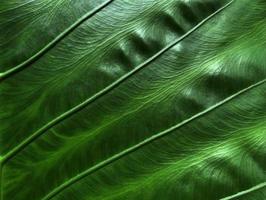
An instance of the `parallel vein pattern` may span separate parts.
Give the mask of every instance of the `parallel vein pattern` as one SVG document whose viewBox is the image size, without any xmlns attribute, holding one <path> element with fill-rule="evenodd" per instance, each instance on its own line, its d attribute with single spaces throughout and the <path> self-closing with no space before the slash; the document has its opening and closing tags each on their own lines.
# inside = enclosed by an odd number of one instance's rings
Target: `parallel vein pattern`
<svg viewBox="0 0 266 200">
<path fill-rule="evenodd" d="M 120 78 L 128 72 L 132 74 L 139 70 L 133 68 L 139 67 L 144 62 L 143 66 L 155 58 L 148 59 L 161 49 L 163 49 L 158 55 L 174 45 L 171 38 L 179 38 L 184 35 L 183 31 L 188 32 L 193 25 L 197 25 L 199 18 L 203 18 L 215 8 L 213 4 L 209 4 L 210 10 L 208 11 L 201 9 L 197 18 L 193 22 L 185 23 L 187 14 L 179 13 L 187 6 L 181 1 L 166 1 L 169 3 L 155 1 L 151 1 L 143 5 L 143 0 L 138 2 L 130 3 L 123 1 L 117 1 L 110 5 L 106 12 L 101 12 L 70 35 L 62 45 L 63 46 L 53 49 L 55 53 L 45 55 L 37 64 L 32 66 L 13 77 L 0 84 L 0 91 L 2 95 L 0 100 L 5 106 L 0 114 L 0 119 L 3 125 L 0 129 L 0 132 L 3 136 L 3 140 L 8 141 L 5 146 L 1 146 L 0 153 L 4 154 L 37 130 L 54 119 L 58 116 L 100 91 Z M 117 41 L 115 37 L 121 37 L 117 33 L 121 34 L 121 27 L 123 27 L 125 22 L 130 23 L 133 29 L 137 27 L 141 27 L 139 23 L 148 23 L 143 30 L 137 33 L 132 33 L 132 29 L 122 30 L 130 40 Z M 113 24 L 107 25 L 99 30 L 99 33 L 95 32 L 99 25 L 98 20 L 105 22 L 108 15 L 113 16 L 115 27 Z M 191 7 L 194 9 L 186 11 L 189 15 L 194 10 L 200 9 L 204 4 L 199 1 L 193 1 Z M 81 39 L 81 35 L 83 39 L 82 43 L 78 42 L 74 42 L 75 48 L 73 52 L 69 52 L 69 44 L 74 40 Z M 153 25 L 156 10 L 162 10 L 158 17 L 164 19 L 161 23 L 157 22 Z M 171 14 L 175 17 L 170 25 L 167 24 L 169 33 L 162 23 L 167 19 L 169 20 Z M 142 13 L 148 16 L 138 23 L 139 8 L 142 4 Z M 179 27 L 178 23 L 184 22 L 181 33 L 178 28 L 176 32 L 172 33 L 171 29 Z M 125 8 L 129 10 L 123 10 L 126 17 L 121 19 L 120 14 L 115 10 Z M 11 124 L 18 121 L 25 121 L 14 128 Z M 166 39 L 162 40 L 161 32 L 162 28 Z M 158 44 L 154 45 L 152 41 L 160 39 Z M 10 131 L 15 137 L 9 138 Z M 110 14 L 112 13 L 118 13 L 118 17 Z M 22 97 L 17 103 L 17 96 Z M 44 116 L 39 115 L 40 109 Z M 72 97 L 68 99 L 64 96 L 69 96 Z M 17 110 L 22 111 L 17 115 Z M 86 37 L 83 35 L 89 31 Z M 62 56 L 70 59 L 62 59 Z M 128 45 L 130 51 L 126 50 Z M 94 49 L 99 47 L 99 51 Z M 54 59 L 49 61 L 49 57 Z M 102 34 L 105 29 L 106 33 Z"/>
<path fill-rule="evenodd" d="M 71 109 L 52 120 L 34 133 L 28 138 L 20 144 L 14 149 L 13 149 L 9 152 L 3 158 L 3 162 L 5 162 L 9 159 L 10 159 L 32 142 L 39 137 L 46 131 L 62 121 L 67 118 L 71 116 L 99 98 L 118 86 L 126 80 L 132 76 L 140 70 L 145 67 L 177 44 L 188 36 L 196 30 L 213 17 L 227 7 L 233 2 L 231 0 L 231 2 L 220 9 L 205 19 L 184 35 L 179 38 L 175 40 L 164 48 L 148 59 L 146 60 L 131 71 L 126 74 L 111 84 L 83 102 Z"/>
<path fill-rule="evenodd" d="M 77 1 L 9 0 L 0 5 L 0 45 L 5 43 L 1 61 L 7 67 L 14 66 L 31 56 L 59 35 L 59 40 L 42 53 L 11 76 L 6 76 L 0 84 L 0 194 L 1 200 L 66 200 L 140 199 L 147 200 L 176 199 L 197 200 L 229 199 L 258 200 L 265 199 L 266 164 L 266 60 L 265 56 L 266 42 L 266 12 L 266 4 L 264 0 L 189 0 L 153 0 Z M 25 29 L 10 37 L 7 30 L 14 30 L 11 20 Z M 59 34 L 74 23 L 74 27 L 61 37 Z M 38 29 L 39 38 L 31 31 L 34 27 Z M 61 16 L 70 16 L 64 24 Z M 81 23 L 75 21 L 86 14 Z M 34 13 L 39 16 L 30 20 Z M 46 39 L 41 40 L 41 31 Z M 52 26 L 59 23 L 59 27 Z M 32 41 L 27 39 L 28 34 Z"/>
<path fill-rule="evenodd" d="M 65 182 L 57 188 L 56 188 L 44 198 L 42 199 L 44 200 L 48 200 L 50 199 L 68 187 L 75 183 L 79 181 L 83 178 L 96 171 L 106 166 L 128 154 L 133 152 L 142 147 L 162 137 L 191 122 L 199 117 L 201 117 L 211 111 L 223 105 L 231 100 L 248 91 L 265 83 L 266 83 L 266 79 L 263 79 L 265 80 L 259 82 L 244 89 L 229 97 L 218 103 L 199 113 L 185 120 L 180 123 L 152 136 L 129 148 L 124 150 L 121 152 L 109 158 L 86 170 Z"/>
</svg>

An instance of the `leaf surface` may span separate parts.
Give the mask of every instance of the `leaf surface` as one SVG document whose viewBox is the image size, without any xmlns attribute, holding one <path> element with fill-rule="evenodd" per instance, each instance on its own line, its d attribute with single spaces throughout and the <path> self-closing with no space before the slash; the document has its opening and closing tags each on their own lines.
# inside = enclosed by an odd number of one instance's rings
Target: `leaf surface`
<svg viewBox="0 0 266 200">
<path fill-rule="evenodd" d="M 0 23 L 1 27 L 0 38 L 0 72 L 11 72 L 15 69 L 20 67 L 15 65 L 24 65 L 33 58 L 34 61 L 34 54 L 42 50 L 46 51 L 53 47 L 58 41 L 72 31 L 71 27 L 73 28 L 80 24 L 83 21 L 103 9 L 111 0 L 104 1 L 104 0 L 91 1 L 79 0 L 81 1 L 61 0 L 56 1 L 52 0 L 2 0 L 0 7 Z"/>
<path fill-rule="evenodd" d="M 8 75 L 4 74 L 0 83 L 0 125 L 1 185 L 2 200 L 17 199 L 55 200 L 120 199 L 192 199 L 207 200 L 229 198 L 237 194 L 237 198 L 260 200 L 265 194 L 265 186 L 253 189 L 265 184 L 266 116 L 266 28 L 265 17 L 266 3 L 261 0 L 238 0 L 234 1 L 202 0 L 183 1 L 179 0 L 140 0 L 132 1 L 119 0 L 107 3 L 94 1 L 85 9 L 82 3 L 72 4 L 67 1 L 51 1 L 51 5 L 58 3 L 59 10 L 51 10 L 49 16 L 54 15 L 56 20 L 63 20 L 58 17 L 62 11 L 71 17 L 62 28 L 51 26 L 57 35 L 79 20 L 85 10 L 90 13 L 97 6 L 105 5 L 79 24 L 34 60 Z M 11 44 L 6 47 L 15 54 L 8 58 L 5 54 L 5 66 L 14 61 L 21 62 L 37 54 L 57 36 L 46 33 L 46 40 L 42 41 L 40 37 L 33 39 L 43 42 L 36 45 L 34 41 L 29 41 L 33 49 L 26 48 L 25 54 L 18 60 Z M 44 16 L 49 14 L 35 1 L 26 1 L 25 5 L 9 4 L 5 2 L 0 8 L 6 12 L 20 12 L 23 16 L 22 8 L 34 5 Z M 25 50 L 18 41 L 25 39 L 23 34 L 17 34 L 14 44 Z M 42 24 L 50 25 L 41 21 L 36 21 L 36 26 L 43 30 Z M 73 5 L 68 12 L 64 5 Z M 11 18 L 22 26 L 20 19 Z M 0 21 L 6 20 L 0 13 Z M 31 27 L 28 32 L 35 34 Z M 1 28 L 0 35 L 6 34 Z"/>
</svg>

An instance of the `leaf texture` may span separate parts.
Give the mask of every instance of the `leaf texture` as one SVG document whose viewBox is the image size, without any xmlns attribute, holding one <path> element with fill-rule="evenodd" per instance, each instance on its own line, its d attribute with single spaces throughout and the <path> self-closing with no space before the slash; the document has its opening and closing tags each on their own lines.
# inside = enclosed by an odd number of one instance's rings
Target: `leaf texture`
<svg viewBox="0 0 266 200">
<path fill-rule="evenodd" d="M 1 200 L 46 200 L 50 199 L 57 200 L 139 199 L 148 200 L 174 199 L 199 200 L 228 199 L 259 200 L 265 198 L 266 166 L 266 34 L 266 2 L 262 0 L 218 0 L 153 0 L 75 1 L 19 1 L 11 0 L 0 4 L 0 34 L 2 78 L 0 85 L 0 142 Z M 14 32 L 19 26 L 26 29 L 10 37 L 9 32 Z M 62 16 L 70 16 L 66 21 Z M 33 19 L 35 14 L 41 17 Z"/>
<path fill-rule="evenodd" d="M 70 30 L 71 25 L 74 27 L 87 18 L 88 18 L 106 6 L 112 0 L 106 1 L 102 0 L 92 1 L 79 1 L 61 0 L 57 1 L 49 0 L 10 0 L 1 2 L 0 11 L 0 23 L 1 27 L 0 38 L 0 42 L 1 48 L 0 53 L 0 63 L 1 67 L 0 72 L 12 71 L 12 68 L 16 68 L 15 66 L 28 59 L 41 49 L 48 45 L 46 48 L 50 48 L 48 44 L 53 43 L 60 38 L 64 37 Z"/>
</svg>

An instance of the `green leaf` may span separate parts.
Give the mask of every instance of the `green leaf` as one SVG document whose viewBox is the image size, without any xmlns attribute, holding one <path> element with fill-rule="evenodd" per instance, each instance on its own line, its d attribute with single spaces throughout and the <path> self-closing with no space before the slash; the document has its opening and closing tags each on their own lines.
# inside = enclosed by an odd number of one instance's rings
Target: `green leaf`
<svg viewBox="0 0 266 200">
<path fill-rule="evenodd" d="M 183 200 L 244 199 L 260 200 L 265 197 L 266 175 L 266 59 L 265 55 L 266 43 L 266 2 L 262 0 L 190 0 L 145 0 L 83 1 L 5 0 L 0 5 L 0 43 L 1 47 L 0 116 L 0 158 L 1 200 L 52 200 L 142 199 L 146 200 L 177 199 Z"/>
</svg>

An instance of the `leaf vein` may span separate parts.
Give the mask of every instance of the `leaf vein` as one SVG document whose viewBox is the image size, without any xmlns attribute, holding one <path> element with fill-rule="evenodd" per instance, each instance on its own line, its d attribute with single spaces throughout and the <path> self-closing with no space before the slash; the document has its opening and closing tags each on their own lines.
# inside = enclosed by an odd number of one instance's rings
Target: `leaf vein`
<svg viewBox="0 0 266 200">
<path fill-rule="evenodd" d="M 252 192 L 262 189 L 266 187 L 266 182 L 262 182 L 264 183 L 261 183 L 253 187 L 246 190 L 242 191 L 230 196 L 220 199 L 221 200 L 229 200 L 234 199 L 238 197 L 243 196 Z"/>
</svg>

